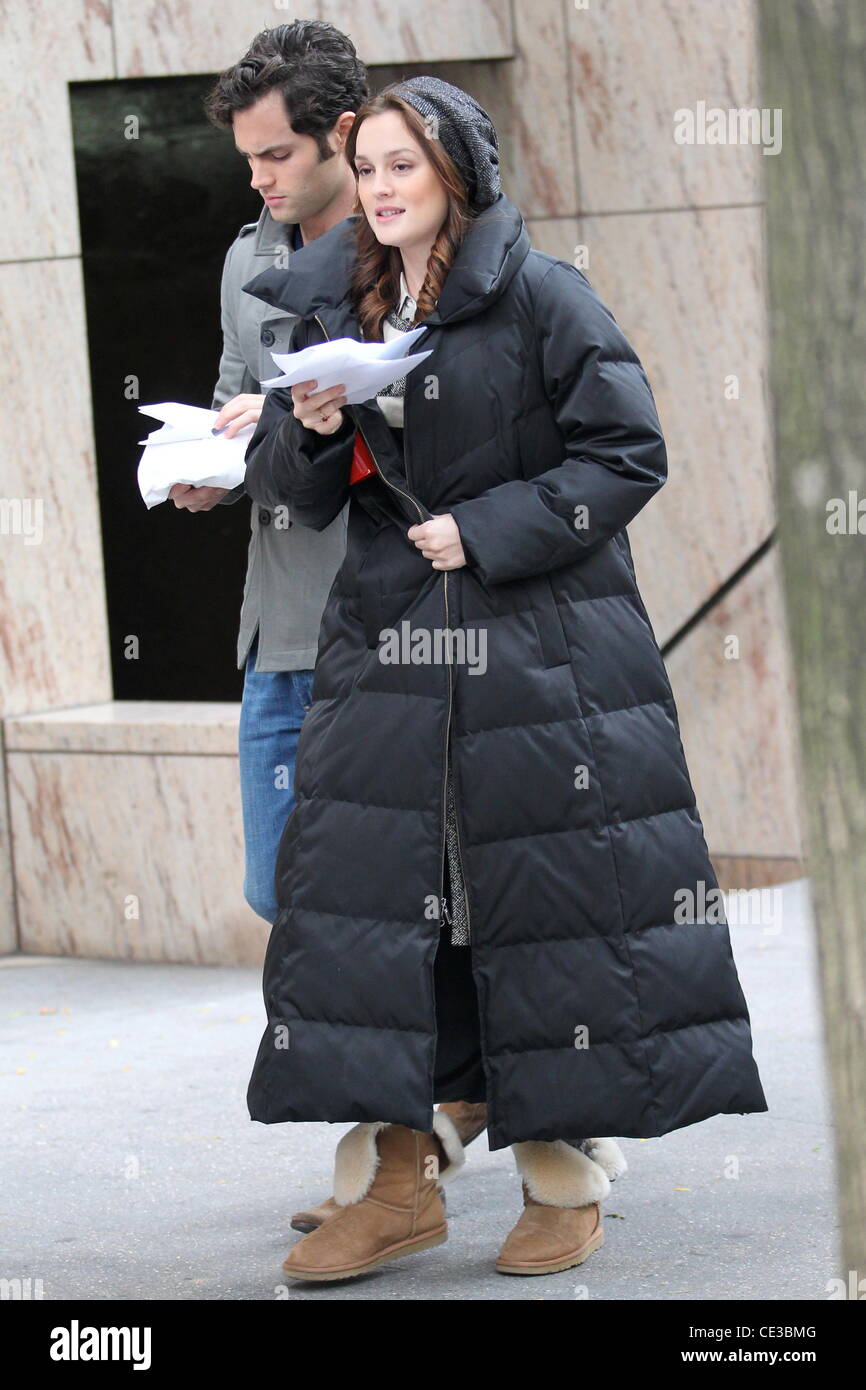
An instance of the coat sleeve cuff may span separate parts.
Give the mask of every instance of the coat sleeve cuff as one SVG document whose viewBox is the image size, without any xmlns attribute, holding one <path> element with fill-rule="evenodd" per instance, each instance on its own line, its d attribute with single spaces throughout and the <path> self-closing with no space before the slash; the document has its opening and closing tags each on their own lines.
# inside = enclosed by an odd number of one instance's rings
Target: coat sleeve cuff
<svg viewBox="0 0 866 1390">
<path fill-rule="evenodd" d="M 468 568 L 472 569 L 484 583 L 495 583 L 515 577 L 507 571 L 509 566 L 508 554 L 498 555 L 502 538 L 497 533 L 497 518 L 488 504 L 484 495 L 456 504 L 449 509 L 458 528 Z"/>
<path fill-rule="evenodd" d="M 460 538 L 461 544 L 465 558 L 466 568 L 473 569 L 477 569 L 478 565 L 478 560 L 474 549 L 460 525 L 458 518 L 452 508 L 452 514 L 460 532 Z"/>
</svg>

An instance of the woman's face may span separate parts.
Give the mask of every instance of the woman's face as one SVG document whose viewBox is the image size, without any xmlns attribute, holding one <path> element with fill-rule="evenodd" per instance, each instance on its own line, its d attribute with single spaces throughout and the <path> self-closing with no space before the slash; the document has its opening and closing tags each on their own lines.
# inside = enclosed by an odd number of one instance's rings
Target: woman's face
<svg viewBox="0 0 866 1390">
<path fill-rule="evenodd" d="M 358 184 L 358 195 L 364 212 L 379 241 L 402 250 L 415 249 L 428 253 L 446 217 L 448 205 L 446 191 L 433 166 L 412 135 L 401 114 L 392 110 L 368 117 L 362 122 L 358 135 L 354 162 Z M 389 214 L 384 209 L 400 209 Z"/>
</svg>

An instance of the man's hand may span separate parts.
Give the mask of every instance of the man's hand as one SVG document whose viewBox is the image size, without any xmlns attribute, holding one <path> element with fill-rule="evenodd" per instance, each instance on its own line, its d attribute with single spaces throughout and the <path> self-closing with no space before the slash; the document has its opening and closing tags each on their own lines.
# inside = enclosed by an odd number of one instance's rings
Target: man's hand
<svg viewBox="0 0 866 1390">
<path fill-rule="evenodd" d="M 194 512 L 209 510 L 219 503 L 229 490 L 224 488 L 208 486 L 194 486 L 181 483 L 177 483 L 170 488 L 169 499 L 174 501 L 176 507 L 185 508 Z"/>
<path fill-rule="evenodd" d="M 262 412 L 265 396 L 253 394 L 240 394 L 227 402 L 220 410 L 214 422 L 213 431 L 224 430 L 223 438 L 232 438 L 248 424 L 256 424 Z M 194 512 L 209 510 L 216 506 L 230 489 L 206 486 L 197 487 L 179 483 L 170 488 L 169 497 L 178 508 L 185 508 Z"/>
<path fill-rule="evenodd" d="M 264 405 L 265 395 L 242 394 L 230 399 L 220 410 L 213 425 L 214 431 L 220 431 L 226 426 L 223 437 L 232 438 L 248 424 L 257 424 Z"/>
<path fill-rule="evenodd" d="M 434 516 L 430 521 L 414 525 L 407 530 L 407 536 L 421 551 L 423 556 L 431 560 L 433 569 L 450 570 L 465 566 L 467 562 L 461 543 L 459 529 L 451 513 Z"/>
</svg>

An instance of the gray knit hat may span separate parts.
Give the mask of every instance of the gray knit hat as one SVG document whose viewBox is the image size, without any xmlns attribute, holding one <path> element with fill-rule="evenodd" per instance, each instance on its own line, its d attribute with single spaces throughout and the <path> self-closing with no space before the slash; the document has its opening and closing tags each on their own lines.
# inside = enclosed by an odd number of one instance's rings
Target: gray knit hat
<svg viewBox="0 0 866 1390">
<path fill-rule="evenodd" d="M 410 78 L 386 89 L 410 104 L 423 116 L 432 121 L 432 135 L 440 140 L 443 147 L 456 164 L 467 185 L 470 210 L 479 211 L 496 201 L 501 191 L 497 135 L 489 115 L 472 96 L 463 90 L 437 77 L 423 75 Z"/>
</svg>

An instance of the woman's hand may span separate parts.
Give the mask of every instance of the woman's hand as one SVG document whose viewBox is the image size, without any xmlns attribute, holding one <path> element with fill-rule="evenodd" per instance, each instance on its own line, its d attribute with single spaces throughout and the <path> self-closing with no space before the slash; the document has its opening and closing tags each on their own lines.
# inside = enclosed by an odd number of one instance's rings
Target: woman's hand
<svg viewBox="0 0 866 1390">
<path fill-rule="evenodd" d="M 413 525 L 407 532 L 407 537 L 420 549 L 423 556 L 431 560 L 433 569 L 450 570 L 467 565 L 466 557 L 461 544 L 459 528 L 450 513 L 434 516 L 430 521 Z"/>
<path fill-rule="evenodd" d="M 345 385 L 341 383 L 314 394 L 311 389 L 317 385 L 315 380 L 295 384 L 291 389 L 294 405 L 293 414 L 306 427 L 324 435 L 329 435 L 338 431 L 342 426 L 344 417 L 339 407 L 346 402 Z"/>
</svg>

